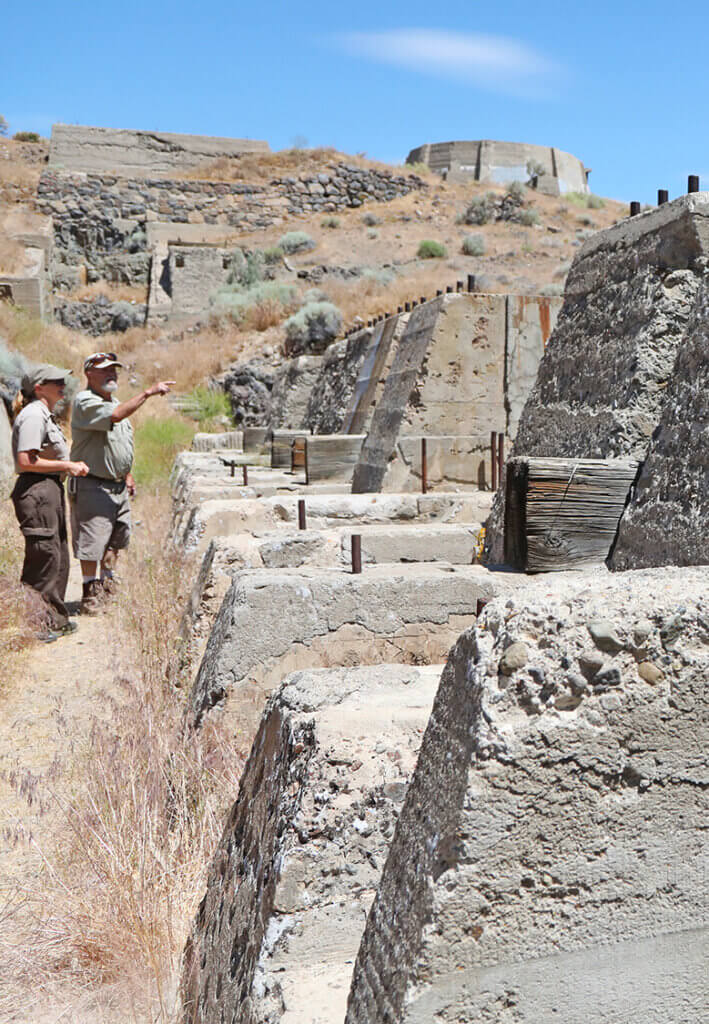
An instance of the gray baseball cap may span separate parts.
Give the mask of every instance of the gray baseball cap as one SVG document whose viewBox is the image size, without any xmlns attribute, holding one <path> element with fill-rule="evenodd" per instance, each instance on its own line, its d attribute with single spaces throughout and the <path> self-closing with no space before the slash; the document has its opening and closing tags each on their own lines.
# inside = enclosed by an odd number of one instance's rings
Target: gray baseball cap
<svg viewBox="0 0 709 1024">
<path fill-rule="evenodd" d="M 49 364 L 40 364 L 30 370 L 22 377 L 21 386 L 21 390 L 25 397 L 30 398 L 34 397 L 34 390 L 36 385 L 48 381 L 62 381 L 66 383 L 72 372 Z"/>
</svg>

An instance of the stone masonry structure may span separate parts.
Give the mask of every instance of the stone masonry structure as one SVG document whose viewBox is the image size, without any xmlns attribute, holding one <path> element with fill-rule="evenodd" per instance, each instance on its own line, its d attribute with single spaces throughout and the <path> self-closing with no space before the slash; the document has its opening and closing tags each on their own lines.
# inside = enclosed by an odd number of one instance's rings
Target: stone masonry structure
<svg viewBox="0 0 709 1024">
<path fill-rule="evenodd" d="M 207 889 L 185 956 L 183 1003 L 189 1024 L 214 1024 L 234 1020 L 244 1024 L 317 1024 L 344 1019 L 352 965 L 429 714 L 441 667 L 384 666 L 370 668 L 320 670 L 290 674 L 268 703 L 216 856 Z"/>
<path fill-rule="evenodd" d="M 559 195 L 570 191 L 588 193 L 588 176 L 590 172 L 578 158 L 556 148 L 524 143 L 503 142 L 495 140 L 472 140 L 426 144 L 411 150 L 407 158 L 409 164 L 423 163 L 448 180 L 456 182 L 471 180 L 501 185 L 516 181 L 527 182 L 531 177 L 534 184 L 548 194 Z"/>
<path fill-rule="evenodd" d="M 38 186 L 38 208 L 53 218 L 55 237 L 55 285 L 70 287 L 77 283 L 79 266 L 86 266 L 92 275 L 130 284 L 148 283 L 151 254 L 149 226 L 163 224 L 162 242 L 217 243 L 235 232 L 251 231 L 280 223 L 284 216 L 306 212 L 335 211 L 373 201 L 385 202 L 426 186 L 415 174 L 396 175 L 342 163 L 333 165 L 317 175 L 277 178 L 265 185 L 149 177 L 123 177 L 107 172 L 46 170 Z"/>
<path fill-rule="evenodd" d="M 704 347 L 703 295 L 709 249 L 709 194 L 697 193 L 680 198 L 594 235 L 582 245 L 568 274 L 563 306 L 539 367 L 536 383 L 525 405 L 512 454 L 516 456 L 611 458 L 629 456 L 643 462 L 653 448 L 663 416 L 678 417 L 678 402 L 692 402 L 693 382 L 686 386 L 688 372 L 696 378 L 703 372 L 700 354 Z M 638 562 L 618 551 L 617 565 L 627 568 L 650 564 L 663 548 L 647 535 L 644 541 L 633 540 Z M 488 532 L 492 561 L 501 560 L 502 495 L 497 499 Z M 702 420 L 697 407 L 686 412 L 697 424 Z M 643 483 L 642 502 L 651 501 L 647 483 Z M 695 552 L 690 561 L 705 560 Z"/>
<path fill-rule="evenodd" d="M 60 124 L 54 124 L 52 128 L 49 156 L 49 167 L 70 170 L 116 173 L 124 177 L 151 176 L 169 176 L 171 172 L 197 167 L 224 157 L 235 158 L 245 153 L 267 153 L 271 149 L 266 141 L 179 134 L 154 131 L 131 130 Z"/>
<path fill-rule="evenodd" d="M 628 1024 L 633 1020 L 693 1021 L 705 1013 L 708 903 L 706 869 L 707 764 L 709 647 L 703 608 L 707 570 L 666 570 L 582 580 L 551 597 L 547 583 L 487 606 L 477 627 L 462 635 L 446 667 L 355 966 L 346 1024 L 506 1021 L 529 1024 L 552 1020 L 593 1024 Z"/>
</svg>

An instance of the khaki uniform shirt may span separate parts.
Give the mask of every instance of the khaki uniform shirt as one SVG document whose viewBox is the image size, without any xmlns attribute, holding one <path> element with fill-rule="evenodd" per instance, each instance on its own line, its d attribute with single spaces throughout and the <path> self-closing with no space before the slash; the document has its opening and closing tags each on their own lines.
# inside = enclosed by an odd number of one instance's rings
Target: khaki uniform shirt
<svg viewBox="0 0 709 1024">
<path fill-rule="evenodd" d="M 74 400 L 72 412 L 72 440 L 71 457 L 73 461 L 84 461 L 88 466 L 91 475 L 112 480 L 123 480 L 130 471 L 134 454 L 133 430 L 128 418 L 113 424 L 111 417 L 115 406 L 119 404 L 115 398 L 106 399 L 89 389 L 79 392 Z"/>
<path fill-rule="evenodd" d="M 14 421 L 12 435 L 12 449 L 16 472 L 23 472 L 18 465 L 18 452 L 37 452 L 41 458 L 64 461 L 69 459 L 69 447 L 61 429 L 48 408 L 41 400 L 35 399 L 21 410 Z M 62 475 L 58 472 L 52 475 Z"/>
</svg>

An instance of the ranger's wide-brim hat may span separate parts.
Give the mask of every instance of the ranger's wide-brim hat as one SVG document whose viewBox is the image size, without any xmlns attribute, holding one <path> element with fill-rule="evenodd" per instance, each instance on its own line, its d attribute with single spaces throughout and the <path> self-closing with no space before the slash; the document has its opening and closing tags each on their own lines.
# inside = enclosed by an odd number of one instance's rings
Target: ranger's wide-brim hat
<svg viewBox="0 0 709 1024">
<path fill-rule="evenodd" d="M 66 383 L 73 371 L 64 369 L 48 364 L 40 364 L 29 371 L 22 377 L 21 384 L 21 390 L 24 396 L 28 398 L 34 397 L 35 385 L 50 381 L 61 381 Z"/>
</svg>

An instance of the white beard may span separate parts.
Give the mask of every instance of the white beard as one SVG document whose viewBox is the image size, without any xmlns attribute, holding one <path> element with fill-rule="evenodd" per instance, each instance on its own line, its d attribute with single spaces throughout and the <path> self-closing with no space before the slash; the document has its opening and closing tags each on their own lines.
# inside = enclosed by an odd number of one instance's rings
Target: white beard
<svg viewBox="0 0 709 1024">
<path fill-rule="evenodd" d="M 107 393 L 112 393 L 116 391 L 118 387 L 118 381 L 109 381 L 104 384 L 104 391 L 109 392 Z"/>
</svg>

